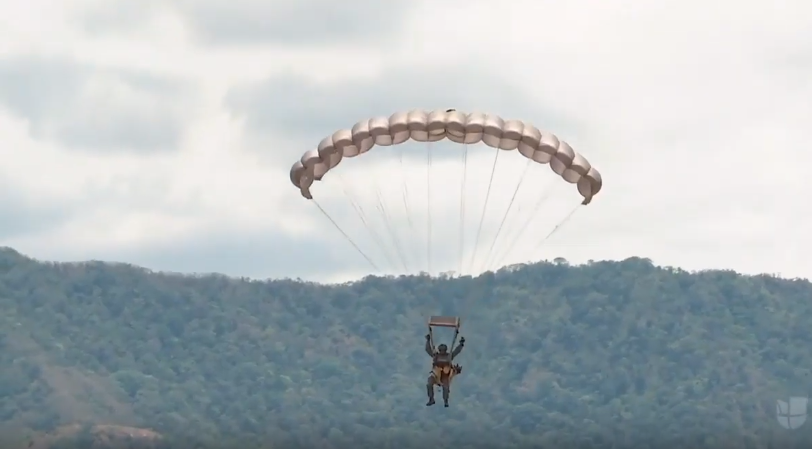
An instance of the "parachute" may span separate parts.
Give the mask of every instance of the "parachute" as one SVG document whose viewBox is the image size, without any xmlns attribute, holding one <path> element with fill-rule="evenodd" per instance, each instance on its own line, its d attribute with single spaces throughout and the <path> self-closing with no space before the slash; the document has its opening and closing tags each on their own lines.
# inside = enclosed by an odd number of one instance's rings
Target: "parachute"
<svg viewBox="0 0 812 449">
<path fill-rule="evenodd" d="M 531 191 L 526 195 L 536 205 L 525 209 L 526 216 L 507 238 L 502 232 L 530 167 L 547 166 L 558 184 L 572 185 L 579 195 L 580 205 L 588 205 L 602 189 L 601 174 L 567 143 L 550 132 L 542 131 L 527 121 L 504 119 L 496 115 L 478 112 L 466 113 L 452 109 L 431 111 L 414 110 L 395 113 L 388 117 L 375 117 L 357 122 L 351 129 L 341 129 L 323 139 L 315 149 L 306 152 L 290 169 L 290 180 L 304 198 L 311 200 L 363 257 L 376 269 L 381 270 L 374 259 L 351 234 L 360 232 L 385 260 L 397 270 L 411 271 L 423 262 L 427 262 L 428 272 L 432 272 L 432 253 L 436 245 L 453 246 L 453 233 L 458 234 L 459 257 L 453 270 L 461 274 L 474 268 L 476 256 L 487 254 L 484 266 L 499 265 L 520 241 L 524 247 L 528 246 L 522 239 L 545 198 L 540 191 Z M 348 180 L 341 173 L 345 165 L 357 163 L 342 162 L 346 159 L 364 159 L 383 150 L 370 151 L 377 147 L 401 147 L 410 141 L 426 144 L 425 175 L 425 207 L 415 208 L 413 191 L 419 174 L 414 170 L 408 171 L 410 156 L 413 163 L 417 153 L 400 151 L 398 162 L 403 170 L 398 177 L 392 160 L 385 170 L 384 163 L 344 173 L 350 177 L 349 184 L 372 183 L 359 190 L 372 205 L 365 208 L 358 198 L 358 190 L 347 189 Z M 517 184 L 493 239 L 486 252 L 484 247 L 480 248 L 483 221 L 487 210 L 498 159 L 501 153 L 518 153 L 528 162 L 521 176 L 515 171 L 507 177 Z M 469 179 L 469 146 L 483 143 L 486 150 L 495 150 L 485 199 L 468 269 L 464 267 L 466 236 L 466 210 L 471 186 L 484 186 L 485 180 L 473 181 Z M 451 175 L 452 165 L 432 169 L 439 157 L 446 157 L 453 152 L 438 153 L 432 146 L 444 140 L 461 149 L 461 157 L 454 163 L 458 163 L 461 185 L 453 190 L 459 195 L 460 229 L 452 232 L 449 216 L 439 218 L 451 208 L 451 201 L 445 197 L 439 210 L 432 210 L 438 190 L 442 198 L 453 194 L 449 186 L 438 188 L 437 182 L 447 182 Z M 334 176 L 344 184 L 343 190 L 360 220 L 360 226 L 343 227 L 317 200 L 312 190 Z M 543 238 L 541 244 L 577 210 L 577 206 Z M 328 197 L 338 195 L 340 182 L 323 193 Z M 419 226 L 415 213 L 416 209 L 425 210 L 425 220 Z M 409 252 L 419 251 L 423 247 L 427 257 L 407 256 Z M 377 223 L 369 215 L 370 208 L 380 213 Z M 380 185 L 397 190 L 387 197 Z M 425 245 L 419 245 L 417 227 L 425 240 Z M 538 235 L 538 230 L 533 226 L 533 234 Z M 396 217 L 396 208 L 402 216 Z"/>
</svg>

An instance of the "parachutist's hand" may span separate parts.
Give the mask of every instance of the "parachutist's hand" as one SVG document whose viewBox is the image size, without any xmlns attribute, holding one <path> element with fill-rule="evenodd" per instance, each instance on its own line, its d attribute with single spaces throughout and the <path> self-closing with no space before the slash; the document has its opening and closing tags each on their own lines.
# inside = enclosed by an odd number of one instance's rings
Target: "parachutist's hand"
<svg viewBox="0 0 812 449">
<path fill-rule="evenodd" d="M 430 341 L 431 337 L 430 333 L 429 335 L 428 333 L 425 337 L 426 341 Z"/>
<path fill-rule="evenodd" d="M 465 342 L 465 338 L 463 336 L 460 340 L 460 346 L 464 346 Z"/>
</svg>

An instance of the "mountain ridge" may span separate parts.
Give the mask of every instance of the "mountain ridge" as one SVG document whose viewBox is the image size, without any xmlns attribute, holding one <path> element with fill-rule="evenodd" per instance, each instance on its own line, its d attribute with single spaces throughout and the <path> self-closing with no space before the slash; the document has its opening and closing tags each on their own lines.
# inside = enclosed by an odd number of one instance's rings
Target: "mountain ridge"
<svg viewBox="0 0 812 449">
<path fill-rule="evenodd" d="M 728 270 L 689 271 L 657 266 L 643 258 L 570 265 L 564 259 L 514 266 L 475 277 L 425 276 L 372 277 L 334 286 L 295 280 L 255 280 L 217 275 L 187 275 L 157 272 L 125 264 L 94 262 L 66 263 L 37 262 L 12 250 L 0 250 L 0 356 L 10 369 L 1 373 L 0 422 L 41 432 L 80 422 L 153 428 L 173 444 L 311 447 L 417 446 L 429 438 L 441 446 L 465 443 L 491 447 L 548 446 L 613 447 L 672 443 L 706 448 L 733 441 L 741 447 L 766 447 L 777 442 L 796 446 L 809 429 L 786 433 L 775 420 L 775 400 L 809 390 L 812 359 L 805 348 L 812 335 L 812 285 L 804 279 L 786 280 L 769 275 L 743 276 Z M 428 314 L 461 314 L 467 345 L 459 360 L 465 371 L 453 384 L 450 410 L 425 408 L 424 388 L 429 362 L 422 349 Z"/>
</svg>

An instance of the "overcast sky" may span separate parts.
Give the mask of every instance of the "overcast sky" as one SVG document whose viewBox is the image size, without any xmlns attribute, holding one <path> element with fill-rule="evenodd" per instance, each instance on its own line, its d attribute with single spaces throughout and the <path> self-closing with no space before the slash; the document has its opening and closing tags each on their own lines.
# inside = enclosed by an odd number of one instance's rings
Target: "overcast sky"
<svg viewBox="0 0 812 449">
<path fill-rule="evenodd" d="M 642 256 L 664 265 L 812 277 L 812 205 L 807 192 L 812 159 L 812 4 L 806 0 L 575 0 L 355 1 L 301 0 L 0 0 L 0 243 L 37 259 L 122 261 L 161 270 L 222 273 L 254 277 L 300 277 L 315 280 L 342 280 L 374 271 L 324 216 L 289 183 L 290 164 L 329 134 L 367 118 L 416 108 L 479 111 L 525 120 L 566 140 L 603 173 L 604 188 L 591 205 L 579 208 L 574 186 L 555 181 L 548 166 L 532 165 L 496 243 L 491 265 L 563 257 L 574 262 Z M 365 156 L 346 160 L 313 191 L 322 207 L 382 271 L 433 270 L 476 271 L 490 267 L 485 260 L 471 262 L 474 249 L 487 254 L 526 164 L 516 152 L 502 152 L 479 244 L 475 242 L 494 150 L 472 146 L 463 216 L 460 210 L 463 148 L 454 144 L 403 145 L 403 164 L 396 148 L 377 147 Z M 368 227 L 357 217 L 350 198 L 368 215 Z M 574 209 L 575 213 L 548 240 L 543 238 Z M 535 201 L 548 193 L 537 217 L 531 214 Z M 426 250 L 428 222 L 432 224 L 431 251 Z M 376 243 L 375 234 L 388 243 L 388 253 Z M 378 209 L 377 191 L 389 223 Z"/>
</svg>

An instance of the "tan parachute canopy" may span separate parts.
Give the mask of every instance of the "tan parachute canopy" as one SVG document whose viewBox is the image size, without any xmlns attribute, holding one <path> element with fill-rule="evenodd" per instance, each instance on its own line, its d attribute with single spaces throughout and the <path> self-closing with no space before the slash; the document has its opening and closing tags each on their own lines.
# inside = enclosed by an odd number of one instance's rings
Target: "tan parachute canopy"
<svg viewBox="0 0 812 449">
<path fill-rule="evenodd" d="M 290 172 L 291 181 L 306 199 L 310 199 L 363 257 L 377 270 L 381 271 L 373 259 L 380 261 L 381 257 L 398 271 L 402 268 L 409 272 L 416 266 L 428 266 L 427 273 L 432 274 L 434 252 L 440 252 L 447 256 L 454 239 L 458 240 L 457 272 L 461 274 L 476 272 L 478 249 L 499 155 L 515 151 L 525 157 L 525 173 L 508 172 L 507 178 L 510 184 L 515 184 L 512 197 L 495 203 L 497 207 L 508 204 L 484 258 L 483 269 L 499 266 L 516 248 L 522 251 L 538 249 L 576 211 L 576 207 L 547 234 L 540 232 L 537 224 L 530 225 L 549 193 L 531 189 L 528 195 L 533 207 L 518 206 L 513 218 L 526 211 L 529 215 L 520 227 L 513 229 L 505 225 L 528 169 L 548 165 L 555 176 L 567 182 L 552 184 L 563 186 L 574 185 L 582 198 L 581 205 L 588 205 L 602 189 L 602 176 L 583 156 L 554 134 L 540 130 L 529 122 L 518 120 L 506 120 L 496 115 L 478 112 L 466 113 L 453 109 L 432 111 L 414 110 L 395 113 L 388 117 L 376 117 L 359 121 L 350 129 L 342 129 L 323 139 L 316 149 L 306 152 L 293 166 Z M 409 191 L 419 176 L 414 172 L 407 176 L 404 170 L 402 145 L 399 147 L 401 188 L 387 197 L 384 190 L 397 188 L 398 173 L 387 170 L 380 174 L 380 166 L 359 164 L 357 169 L 369 175 L 354 175 L 345 180 L 340 169 L 335 175 L 337 183 L 359 218 L 359 225 L 342 228 L 313 197 L 311 189 L 315 181 L 321 181 L 340 165 L 343 160 L 365 154 L 376 146 L 397 146 L 410 140 L 426 143 L 427 156 L 425 194 L 418 197 L 426 201 L 425 207 L 412 208 Z M 459 215 L 459 229 L 452 231 L 447 201 L 444 209 L 432 211 L 431 169 L 432 165 L 432 143 L 444 140 L 459 144 L 461 159 L 461 177 Z M 493 149 L 493 162 L 472 251 L 467 252 L 466 209 L 469 201 L 476 201 L 466 187 L 469 146 L 479 143 Z M 360 226 L 367 229 L 360 236 L 378 250 L 378 257 L 371 257 L 344 231 L 360 231 Z M 359 190 L 370 195 L 367 201 L 377 202 L 366 209 L 349 184 L 370 183 Z M 544 239 L 536 246 L 521 238 L 529 228 L 534 240 L 541 235 Z M 441 200 L 450 198 L 452 194 L 446 190 L 440 192 Z M 449 181 L 450 172 L 441 172 L 441 181 Z M 417 220 L 416 211 L 425 212 L 425 221 Z M 387 178 L 383 184 L 376 182 L 377 175 Z M 436 250 L 432 244 L 433 239 L 442 243 Z M 485 181 L 469 183 L 476 186 L 485 185 Z M 501 236 L 502 245 L 494 251 Z M 401 203 L 403 215 L 397 216 Z M 376 211 L 381 220 L 373 220 Z M 463 262 L 470 256 L 470 265 Z M 425 237 L 424 246 L 418 241 Z M 508 235 L 501 234 L 504 228 Z"/>
<path fill-rule="evenodd" d="M 568 144 L 551 133 L 543 132 L 528 122 L 517 120 L 506 120 L 496 115 L 477 112 L 467 113 L 451 109 L 431 111 L 417 110 L 396 113 L 388 117 L 377 117 L 360 121 L 350 129 L 342 129 L 323 139 L 315 150 L 308 151 L 293 166 L 290 172 L 291 181 L 306 199 L 313 199 L 310 189 L 314 181 L 319 181 L 328 173 L 339 165 L 344 158 L 351 158 L 366 153 L 376 146 L 388 146 L 402 144 L 410 139 L 420 142 L 434 142 L 447 139 L 460 144 L 473 144 L 481 142 L 492 148 L 509 151 L 516 150 L 525 157 L 540 164 L 548 164 L 553 172 L 569 183 L 577 185 L 578 192 L 584 199 L 583 204 L 589 204 L 602 187 L 602 176 L 582 155 L 574 151 Z"/>
</svg>

